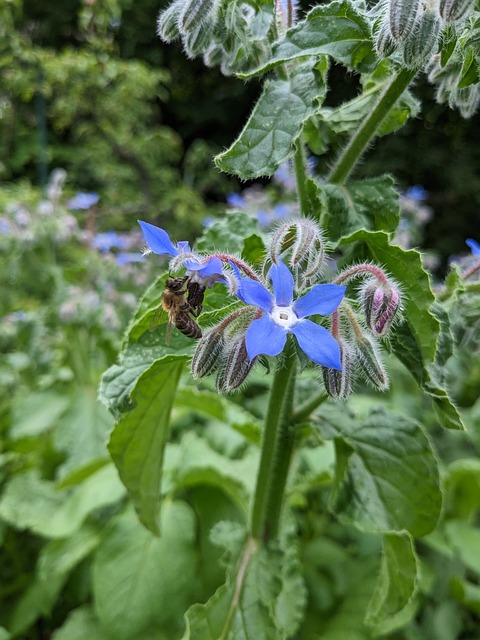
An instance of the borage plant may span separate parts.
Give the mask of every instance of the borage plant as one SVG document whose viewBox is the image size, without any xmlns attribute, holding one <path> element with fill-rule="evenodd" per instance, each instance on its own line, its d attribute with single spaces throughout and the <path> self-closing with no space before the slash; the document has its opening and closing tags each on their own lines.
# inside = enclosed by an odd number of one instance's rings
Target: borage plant
<svg viewBox="0 0 480 640">
<path fill-rule="evenodd" d="M 418 555 L 416 538 L 435 549 L 447 548 L 433 535 L 442 509 L 439 466 L 424 424 L 464 430 L 460 415 L 447 390 L 445 367 L 454 345 L 448 319 L 457 295 L 466 291 L 460 271 L 436 303 L 420 253 L 392 242 L 399 218 L 398 194 L 389 175 L 360 181 L 350 177 L 368 144 L 402 126 L 421 107 L 408 88 L 420 72 L 427 72 L 440 100 L 471 116 L 480 100 L 477 63 L 478 17 L 472 2 L 423 3 L 418 0 L 391 0 L 367 7 L 362 1 L 338 0 L 315 7 L 302 17 L 293 1 L 176 0 L 161 13 L 157 29 L 165 41 L 180 39 L 188 56 L 201 56 L 206 64 L 244 79 L 265 76 L 264 88 L 244 128 L 230 148 L 214 159 L 219 169 L 249 181 L 289 165 L 295 177 L 298 213 L 266 233 L 248 213 L 233 210 L 207 228 L 193 252 L 187 242 L 173 243 L 167 231 L 141 221 L 149 252 L 170 256 L 169 269 L 146 292 L 128 329 L 118 363 L 104 374 L 100 395 L 117 419 L 108 447 L 144 530 L 128 509 L 114 518 L 102 552 L 108 556 L 108 544 L 132 560 L 109 566 L 115 589 L 96 609 L 117 639 L 150 632 L 161 638 L 190 640 L 301 638 L 372 638 L 396 630 L 401 639 L 423 624 L 419 594 L 432 587 L 418 582 L 424 555 Z M 358 79 L 358 95 L 334 107 L 324 106 L 329 68 L 335 62 Z M 414 398 L 423 393 L 423 401 L 395 403 L 395 380 L 389 381 L 390 368 Z M 159 326 L 151 326 L 163 302 L 166 311 Z M 316 175 L 307 170 L 308 155 L 315 155 Z M 399 361 L 412 376 L 406 384 Z M 427 396 L 432 400 L 432 411 L 424 409 Z"/>
</svg>

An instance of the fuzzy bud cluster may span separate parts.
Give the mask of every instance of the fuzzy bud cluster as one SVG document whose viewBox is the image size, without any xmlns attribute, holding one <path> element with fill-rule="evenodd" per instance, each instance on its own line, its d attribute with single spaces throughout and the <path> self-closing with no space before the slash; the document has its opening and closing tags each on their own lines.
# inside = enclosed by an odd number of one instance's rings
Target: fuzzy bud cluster
<svg viewBox="0 0 480 640">
<path fill-rule="evenodd" d="M 255 360 L 250 360 L 247 353 L 245 341 L 245 332 L 254 317 L 254 311 L 247 307 L 233 312 L 217 325 L 206 331 L 198 343 L 192 359 L 191 367 L 192 375 L 198 379 L 216 372 L 216 387 L 218 392 L 228 394 L 238 389 L 244 382 L 255 364 Z"/>
<path fill-rule="evenodd" d="M 401 305 L 401 299 L 399 289 L 389 280 L 379 283 L 376 279 L 372 278 L 366 281 L 360 291 L 360 299 L 362 304 L 365 320 L 368 327 L 373 333 L 379 337 L 383 337 L 387 335 L 398 315 Z"/>
<path fill-rule="evenodd" d="M 329 396 L 335 399 L 347 399 L 352 391 L 352 377 L 353 373 L 352 368 L 354 364 L 354 354 L 350 345 L 345 341 L 340 339 L 339 342 L 340 349 L 342 370 L 336 370 L 322 366 L 322 372 L 323 380 L 326 391 Z"/>
<path fill-rule="evenodd" d="M 307 218 L 294 218 L 284 222 L 277 227 L 272 236 L 265 266 L 278 262 L 280 258 L 288 263 L 294 276 L 297 291 L 302 291 L 320 280 L 326 264 L 325 255 L 325 243 L 322 231 L 315 222 Z"/>
</svg>

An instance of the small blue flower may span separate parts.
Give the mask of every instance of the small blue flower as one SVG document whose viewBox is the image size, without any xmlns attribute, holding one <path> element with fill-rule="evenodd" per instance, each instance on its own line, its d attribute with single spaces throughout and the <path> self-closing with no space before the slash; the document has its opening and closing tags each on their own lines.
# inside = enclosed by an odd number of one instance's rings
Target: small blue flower
<svg viewBox="0 0 480 640">
<path fill-rule="evenodd" d="M 407 188 L 404 193 L 404 197 L 414 201 L 419 202 L 426 200 L 428 196 L 428 192 L 420 185 L 414 185 L 414 186 Z"/>
<path fill-rule="evenodd" d="M 245 208 L 246 204 L 246 201 L 244 197 L 240 194 L 234 193 L 232 193 L 227 195 L 226 200 L 228 205 L 236 208 L 241 209 Z"/>
<path fill-rule="evenodd" d="M 181 257 L 180 262 L 184 265 L 188 272 L 193 273 L 194 280 L 203 282 L 204 285 L 211 287 L 215 281 L 224 281 L 222 274 L 223 267 L 222 262 L 218 257 L 214 256 L 205 260 L 200 260 L 191 250 L 188 241 L 181 241 L 175 246 L 170 239 L 168 233 L 164 230 L 149 223 L 138 220 L 145 238 L 145 240 L 150 250 L 154 253 L 162 255 L 169 255 L 175 258 Z"/>
<path fill-rule="evenodd" d="M 74 197 L 69 200 L 66 205 L 68 209 L 73 210 L 86 210 L 98 203 L 100 196 L 95 193 L 77 193 Z"/>
<path fill-rule="evenodd" d="M 480 256 L 480 243 L 473 239 L 469 238 L 466 241 L 467 247 L 468 245 L 471 250 L 473 255 L 476 256 Z"/>
<path fill-rule="evenodd" d="M 284 349 L 288 332 L 294 334 L 301 348 L 312 361 L 329 368 L 341 370 L 340 350 L 338 343 L 325 328 L 305 318 L 314 314 L 327 315 L 334 312 L 343 298 L 346 287 L 333 284 L 322 284 L 314 286 L 309 292 L 293 302 L 294 279 L 287 266 L 280 259 L 277 264 L 273 264 L 268 274 L 273 286 L 274 296 L 259 282 L 249 278 L 239 278 L 239 287 L 236 295 L 245 303 L 259 307 L 266 314 L 253 321 L 246 332 L 246 346 L 248 355 L 251 360 L 261 354 L 276 356 Z"/>
<path fill-rule="evenodd" d="M 122 266 L 127 264 L 134 263 L 143 262 L 145 259 L 143 255 L 139 253 L 131 252 L 120 252 L 116 257 L 117 265 Z"/>
<path fill-rule="evenodd" d="M 125 236 L 121 235 L 114 231 L 107 231 L 105 232 L 97 233 L 92 240 L 92 247 L 103 253 L 109 252 L 111 248 L 126 249 L 129 245 L 129 241 Z"/>
</svg>

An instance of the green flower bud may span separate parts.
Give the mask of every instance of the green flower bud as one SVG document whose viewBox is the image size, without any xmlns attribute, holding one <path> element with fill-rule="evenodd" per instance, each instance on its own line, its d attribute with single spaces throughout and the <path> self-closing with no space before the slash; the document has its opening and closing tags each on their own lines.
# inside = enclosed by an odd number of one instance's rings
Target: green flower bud
<svg viewBox="0 0 480 640">
<path fill-rule="evenodd" d="M 391 55 L 397 48 L 397 44 L 391 34 L 389 25 L 383 20 L 374 31 L 374 45 L 376 51 L 380 58 L 385 58 Z"/>
<path fill-rule="evenodd" d="M 388 5 L 388 10 L 390 33 L 395 41 L 400 42 L 411 33 L 419 12 L 420 4 L 420 0 L 389 0 Z"/>
<path fill-rule="evenodd" d="M 336 399 L 345 399 L 351 394 L 352 388 L 352 364 L 353 354 L 349 345 L 343 341 L 339 340 L 342 370 L 331 369 L 326 367 L 322 367 L 322 371 L 323 379 L 326 391 L 329 396 Z"/>
<path fill-rule="evenodd" d="M 356 349 L 355 347 L 356 363 L 359 371 L 363 378 L 375 388 L 382 391 L 387 389 L 389 385 L 389 381 L 388 376 L 380 356 L 378 346 L 374 338 L 364 333 L 363 336 L 356 338 Z"/>
<path fill-rule="evenodd" d="M 169 43 L 180 37 L 181 35 L 179 24 L 180 15 L 183 9 L 184 0 L 176 0 L 163 11 L 159 15 L 157 23 L 157 34 L 164 42 Z"/>
<path fill-rule="evenodd" d="M 182 32 L 186 34 L 202 25 L 209 23 L 211 27 L 215 27 L 218 17 L 219 0 L 184 0 L 183 7 L 179 20 L 179 25 Z"/>
<path fill-rule="evenodd" d="M 427 9 L 417 21 L 413 29 L 407 37 L 404 44 L 403 56 L 405 64 L 411 69 L 420 68 L 428 62 L 435 51 L 439 35 L 441 22 L 439 16 L 435 13 Z"/>
<path fill-rule="evenodd" d="M 439 10 L 441 16 L 446 23 L 454 22 L 462 19 L 468 16 L 468 15 L 475 5 L 475 0 L 440 0 Z"/>
<path fill-rule="evenodd" d="M 215 327 L 205 332 L 203 336 L 198 342 L 192 359 L 191 368 L 192 375 L 196 378 L 201 378 L 215 371 L 216 370 L 225 345 L 224 330 L 220 327 Z"/>
<path fill-rule="evenodd" d="M 256 360 L 256 357 L 251 361 L 247 352 L 244 333 L 241 333 L 225 347 L 225 356 L 218 371 L 216 382 L 216 387 L 218 392 L 227 394 L 232 392 L 239 388 L 243 383 L 252 369 Z"/>
</svg>

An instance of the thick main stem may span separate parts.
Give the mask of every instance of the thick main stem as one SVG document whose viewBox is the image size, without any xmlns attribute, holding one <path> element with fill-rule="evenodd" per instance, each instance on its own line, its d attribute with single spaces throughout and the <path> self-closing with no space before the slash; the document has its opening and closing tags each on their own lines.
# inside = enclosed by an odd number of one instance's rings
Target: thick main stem
<svg viewBox="0 0 480 640">
<path fill-rule="evenodd" d="M 416 75 L 417 70 L 402 70 L 396 75 L 385 89 L 374 108 L 357 131 L 352 137 L 333 167 L 327 179 L 328 183 L 341 184 L 346 180 L 368 145 L 375 135 L 381 123 Z"/>
<path fill-rule="evenodd" d="M 251 517 L 251 532 L 253 537 L 264 540 L 272 539 L 277 536 L 283 500 L 290 463 L 294 447 L 294 434 L 291 422 L 296 366 L 296 357 L 293 340 L 288 339 L 284 353 L 284 357 L 275 374 L 270 394 L 269 404 L 265 421 L 260 462 Z"/>
</svg>

